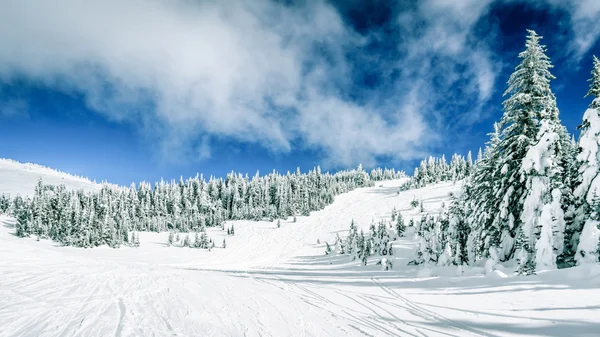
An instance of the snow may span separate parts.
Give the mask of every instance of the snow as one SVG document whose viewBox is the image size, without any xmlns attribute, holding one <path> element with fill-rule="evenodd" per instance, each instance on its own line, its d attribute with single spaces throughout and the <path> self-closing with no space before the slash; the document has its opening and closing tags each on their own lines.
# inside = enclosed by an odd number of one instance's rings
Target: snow
<svg viewBox="0 0 600 337">
<path fill-rule="evenodd" d="M 33 196 L 34 190 L 40 177 L 45 184 L 54 185 L 59 185 L 64 184 L 67 189 L 83 189 L 87 191 L 100 189 L 101 185 L 86 178 L 75 176 L 32 163 L 21 163 L 8 159 L 4 159 L 0 158 L 0 195 L 5 194 L 13 196 L 19 195 L 23 196 Z"/>
<path fill-rule="evenodd" d="M 542 120 L 538 134 L 539 139 L 537 143 L 529 148 L 522 164 L 522 170 L 525 172 L 535 171 L 540 174 L 544 174 L 546 170 L 553 165 L 553 159 L 555 159 L 555 155 L 553 152 L 555 145 L 559 138 L 558 134 L 553 131 L 553 126 L 549 120 Z"/>
<path fill-rule="evenodd" d="M 598 262 L 598 252 L 600 240 L 600 230 L 599 228 L 600 222 L 592 219 L 588 219 L 585 223 L 580 237 L 580 241 L 577 248 L 577 252 L 575 258 L 578 264 L 594 263 Z"/>
<path fill-rule="evenodd" d="M 588 203 L 592 203 L 594 197 L 600 193 L 600 178 L 598 178 L 598 163 L 600 163 L 599 139 L 600 133 L 600 113 L 597 109 L 589 108 L 584 114 L 583 120 L 588 122 L 587 128 L 583 131 L 579 141 L 580 152 L 576 159 L 583 164 L 580 170 L 581 182 L 574 192 L 575 196 L 580 197 L 584 197 Z"/>
<path fill-rule="evenodd" d="M 544 271 L 529 277 L 514 276 L 515 265 L 496 264 L 488 275 L 481 267 L 464 267 L 408 266 L 417 245 L 413 227 L 408 227 L 404 236 L 394 242 L 393 271 L 382 271 L 374 255 L 365 267 L 358 261 L 348 261 L 348 256 L 324 255 L 326 242 L 332 246 L 338 233 L 344 240 L 353 218 L 359 231 L 368 232 L 371 222 L 390 217 L 394 206 L 408 223 L 412 217 L 417 223 L 421 216 L 419 208 L 409 206 L 413 198 L 423 201 L 425 212 L 437 213 L 443 201 L 448 205 L 450 192 L 457 193 L 461 184 L 444 183 L 396 194 L 404 180 L 377 183 L 383 186 L 361 189 L 338 196 L 333 204 L 306 217 L 281 221 L 281 228 L 274 222 L 228 221 L 225 227 L 235 225 L 235 236 L 228 236 L 220 228 L 210 228 L 207 233 L 216 243 L 227 239 L 227 248 L 215 248 L 211 251 L 167 246 L 168 233 L 140 233 L 141 247 L 83 249 L 59 246 L 49 241 L 14 237 L 14 219 L 0 215 L 0 336 L 397 336 L 594 336 L 598 334 L 600 293 L 600 265 L 594 264 L 563 270 Z M 26 192 L 39 173 L 13 173 L 14 180 L 1 179 L 0 186 L 12 194 Z M 64 178 L 66 184 L 94 187 L 76 179 Z"/>
</svg>

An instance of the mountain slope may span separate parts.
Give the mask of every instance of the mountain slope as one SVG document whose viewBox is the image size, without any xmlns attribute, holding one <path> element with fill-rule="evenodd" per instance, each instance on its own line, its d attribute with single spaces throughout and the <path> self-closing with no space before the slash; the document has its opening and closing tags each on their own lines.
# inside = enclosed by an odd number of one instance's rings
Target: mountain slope
<svg viewBox="0 0 600 337">
<path fill-rule="evenodd" d="M 21 163 L 8 159 L 4 159 L 0 158 L 0 194 L 7 194 L 13 196 L 19 195 L 24 196 L 32 196 L 34 192 L 37 182 L 41 178 L 45 184 L 56 185 L 64 185 L 69 189 L 99 190 L 101 185 L 86 178 L 75 176 L 49 168 L 35 164 L 27 163 Z"/>
<path fill-rule="evenodd" d="M 226 237 L 227 249 L 217 247 L 211 251 L 167 246 L 167 233 L 141 233 L 141 247 L 79 249 L 59 246 L 50 241 L 18 238 L 12 235 L 14 220 L 6 217 L 0 219 L 0 336 L 359 336 L 363 335 L 384 336 L 562 336 L 566 335 L 591 336 L 597 333 L 600 271 L 592 267 L 550 272 L 530 277 L 513 277 L 500 271 L 487 275 L 482 274 L 483 268 L 469 268 L 463 276 L 455 277 L 456 267 L 431 270 L 406 265 L 414 256 L 415 241 L 410 227 L 406 236 L 395 242 L 394 271 L 380 271 L 373 257 L 365 267 L 343 255 L 324 255 L 325 241 L 332 242 L 336 234 L 345 235 L 352 219 L 366 232 L 371 221 L 389 216 L 394 206 L 408 218 L 421 215 L 409 206 L 414 197 L 424 201 L 425 213 L 434 212 L 461 186 L 446 183 L 396 194 L 400 181 L 389 181 L 378 187 L 360 189 L 338 196 L 333 204 L 297 221 L 285 220 L 278 229 L 275 222 L 236 221 L 225 224 L 235 226 L 236 236 L 228 236 L 218 228 L 209 229 L 208 234 L 219 244 Z M 418 277 L 433 274 L 448 276 L 438 277 Z"/>
</svg>

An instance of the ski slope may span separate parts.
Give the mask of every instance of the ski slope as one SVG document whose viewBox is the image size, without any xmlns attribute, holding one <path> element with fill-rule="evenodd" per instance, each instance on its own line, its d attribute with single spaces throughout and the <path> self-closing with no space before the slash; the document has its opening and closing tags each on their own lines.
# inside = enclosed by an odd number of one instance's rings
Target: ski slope
<svg viewBox="0 0 600 337">
<path fill-rule="evenodd" d="M 75 176 L 32 163 L 22 163 L 7 159 L 0 158 L 0 194 L 7 194 L 13 196 L 19 195 L 24 196 L 32 196 L 39 179 L 41 178 L 44 184 L 55 185 L 65 185 L 67 189 L 99 190 L 101 185 L 82 177 Z"/>
<path fill-rule="evenodd" d="M 429 270 L 406 265 L 413 257 L 416 242 L 409 227 L 406 236 L 395 242 L 394 271 L 381 271 L 372 259 L 365 268 L 344 255 L 324 256 L 325 241 L 332 243 L 337 232 L 344 237 L 352 219 L 367 232 L 370 222 L 390 215 L 393 206 L 407 217 L 420 218 L 420 214 L 409 206 L 414 197 L 424 201 L 425 212 L 436 212 L 460 186 L 446 183 L 396 194 L 401 181 L 391 181 L 338 196 L 332 205 L 307 217 L 298 217 L 297 222 L 283 221 L 279 229 L 274 222 L 234 221 L 236 236 L 228 236 L 220 229 L 209 229 L 208 234 L 218 245 L 212 251 L 166 246 L 168 233 L 141 233 L 141 247 L 83 249 L 58 246 L 51 241 L 18 238 L 13 235 L 14 220 L 3 215 L 0 219 L 0 336 L 535 336 L 598 336 L 600 332 L 600 267 L 596 266 L 549 272 L 530 277 L 514 277 L 509 268 L 485 275 L 482 268 L 473 267 L 456 277 L 456 267 Z M 219 248 L 223 238 L 227 238 L 227 249 Z"/>
</svg>

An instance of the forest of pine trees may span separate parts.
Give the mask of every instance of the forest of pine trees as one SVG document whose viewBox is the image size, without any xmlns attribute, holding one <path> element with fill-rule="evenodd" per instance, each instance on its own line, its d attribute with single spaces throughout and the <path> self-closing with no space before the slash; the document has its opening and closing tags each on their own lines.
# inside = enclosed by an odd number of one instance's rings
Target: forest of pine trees
<svg viewBox="0 0 600 337">
<path fill-rule="evenodd" d="M 333 247 L 326 242 L 326 249 L 325 254 L 329 255 L 333 254 L 348 255 L 351 261 L 360 261 L 361 264 L 367 266 L 369 256 L 378 256 L 379 258 L 377 265 L 381 265 L 384 270 L 393 269 L 392 261 L 389 257 L 394 256 L 394 251 L 392 246 L 392 242 L 402 235 L 405 229 L 402 217 L 399 216 L 396 224 L 386 222 L 382 220 L 377 224 L 371 223 L 370 228 L 370 232 L 366 235 L 361 229 L 360 234 L 354 221 L 351 222 L 348 236 L 343 239 L 337 234 Z M 392 221 L 396 220 L 395 214 Z"/>
<path fill-rule="evenodd" d="M 471 152 L 469 152 L 466 158 L 460 155 L 456 154 L 453 155 L 450 163 L 448 164 L 444 156 L 440 157 L 441 158 L 430 157 L 426 160 L 422 160 L 419 167 L 415 168 L 413 175 L 406 183 L 401 186 L 400 190 L 406 190 L 420 188 L 430 184 L 448 181 L 456 181 L 461 180 L 470 175 L 473 169 L 474 165 L 471 154 Z"/>
<path fill-rule="evenodd" d="M 595 57 L 589 93 L 593 100 L 583 118 L 578 142 L 574 141 L 560 121 L 556 99 L 550 87 L 552 65 L 546 53 L 546 47 L 540 44 L 541 37 L 529 29 L 524 51 L 519 54 L 521 62 L 510 77 L 503 104 L 504 115 L 495 125 L 484 153 L 478 159 L 464 183 L 460 196 L 453 197 L 452 205 L 436 217 L 425 217 L 417 227 L 421 241 L 416 263 L 453 264 L 475 264 L 485 261 L 488 265 L 513 259 L 518 262 L 518 274 L 531 275 L 537 270 L 571 266 L 582 263 L 599 261 L 600 187 L 600 61 Z"/>
<path fill-rule="evenodd" d="M 153 186 L 145 182 L 129 188 L 106 184 L 97 192 L 70 191 L 63 186 L 45 185 L 39 180 L 33 198 L 15 197 L 12 201 L 6 196 L 0 196 L 0 209 L 4 212 L 9 212 L 17 219 L 16 234 L 21 237 L 34 235 L 40 238 L 48 238 L 69 246 L 92 247 L 106 244 L 115 248 L 123 244 L 132 244 L 133 231 L 147 231 L 204 232 L 205 227 L 224 226 L 225 220 L 250 219 L 255 220 L 283 218 L 299 215 L 308 215 L 312 211 L 319 210 L 332 203 L 335 196 L 360 187 L 373 186 L 373 180 L 392 179 L 404 177 L 404 173 L 389 169 L 374 169 L 369 176 L 360 166 L 355 170 L 338 172 L 334 174 L 322 173 L 318 167 L 304 175 L 299 171 L 282 175 L 274 172 L 265 176 L 250 177 L 232 173 L 224 179 L 211 178 L 207 183 L 201 176 L 184 180 L 157 183 Z M 188 246 L 194 245 L 194 242 L 188 242 Z M 229 231 L 233 234 L 233 225 Z"/>
</svg>

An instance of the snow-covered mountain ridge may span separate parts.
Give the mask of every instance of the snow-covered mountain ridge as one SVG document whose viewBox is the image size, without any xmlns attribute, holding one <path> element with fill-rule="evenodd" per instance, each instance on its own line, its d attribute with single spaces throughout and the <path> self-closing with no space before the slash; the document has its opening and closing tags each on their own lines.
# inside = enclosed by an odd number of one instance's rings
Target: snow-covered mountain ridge
<svg viewBox="0 0 600 337">
<path fill-rule="evenodd" d="M 102 185 L 83 177 L 69 174 L 40 165 L 31 163 L 22 163 L 9 159 L 0 158 L 0 194 L 7 194 L 13 196 L 19 195 L 24 196 L 31 196 L 40 177 L 45 184 L 54 185 L 64 185 L 69 189 L 82 189 L 88 191 L 92 191 L 99 190 Z"/>
</svg>

